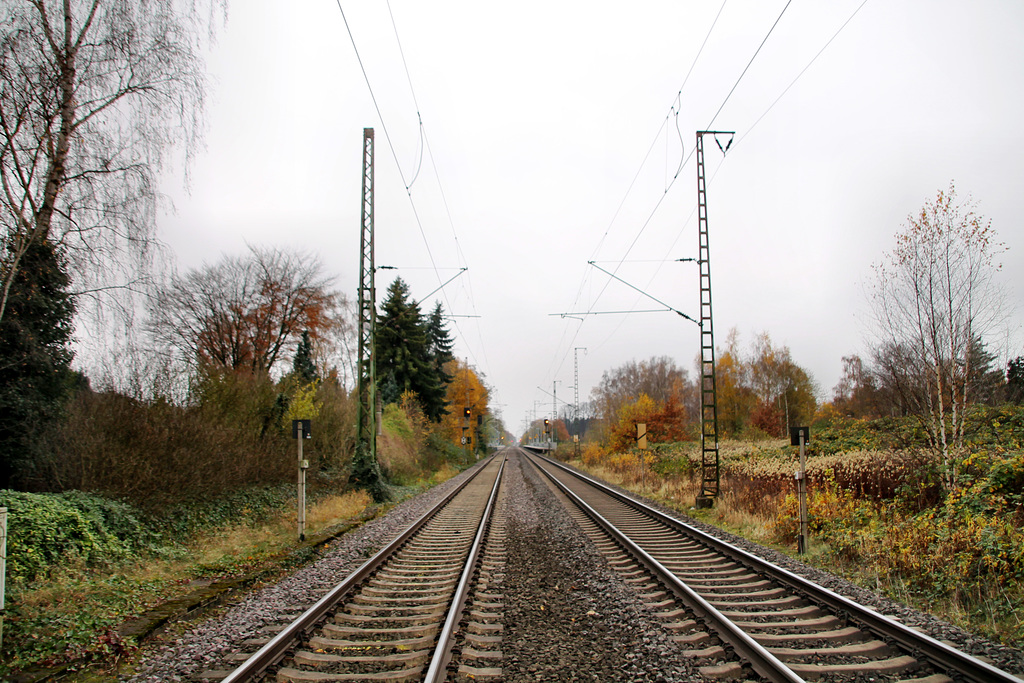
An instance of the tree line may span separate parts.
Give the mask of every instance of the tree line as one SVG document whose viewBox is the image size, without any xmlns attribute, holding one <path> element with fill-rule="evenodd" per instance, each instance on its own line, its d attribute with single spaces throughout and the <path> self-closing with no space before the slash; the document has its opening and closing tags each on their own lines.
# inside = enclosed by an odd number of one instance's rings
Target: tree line
<svg viewBox="0 0 1024 683">
<path fill-rule="evenodd" d="M 173 492 L 219 489 L 285 479 L 291 475 L 287 453 L 290 419 L 315 419 L 314 439 L 309 452 L 322 471 L 345 472 L 354 448 L 354 311 L 314 256 L 292 250 L 250 247 L 246 255 L 230 256 L 174 276 L 155 287 L 148 306 L 146 355 L 155 363 L 157 377 L 146 394 L 131 396 L 110 386 L 95 392 L 86 377 L 72 370 L 70 345 L 75 307 L 55 249 L 42 248 L 29 250 L 12 288 L 8 315 L 0 324 L 0 347 L 5 351 L 0 394 L 0 448 L 4 456 L 3 487 L 82 488 L 133 498 L 159 496 L 158 489 Z M 376 322 L 376 363 L 381 409 L 394 404 L 424 416 L 428 432 L 437 434 L 434 445 L 457 456 L 467 431 L 473 448 L 481 448 L 504 428 L 488 412 L 489 391 L 477 371 L 452 355 L 453 340 L 440 302 L 424 316 L 405 282 L 398 277 L 388 289 Z M 474 424 L 464 424 L 463 408 L 470 408 Z"/>
<path fill-rule="evenodd" d="M 781 437 L 788 433 L 789 426 L 809 423 L 814 418 L 817 408 L 817 387 L 811 375 L 794 361 L 788 347 L 775 344 L 767 332 L 758 333 L 749 351 L 741 347 L 738 329 L 732 329 L 716 353 L 717 410 L 719 435 L 736 438 Z M 632 361 L 603 373 L 601 380 L 591 393 L 591 400 L 584 410 L 601 428 L 591 436 L 609 440 L 612 446 L 625 446 L 631 444 L 634 422 L 647 424 L 648 440 L 657 443 L 699 438 L 700 429 L 700 377 L 677 365 L 671 357 L 661 356 L 642 361 Z"/>
<path fill-rule="evenodd" d="M 809 424 L 814 420 L 904 418 L 915 421 L 938 460 L 946 489 L 957 486 L 955 460 L 964 451 L 968 416 L 973 407 L 1024 401 L 1024 355 L 1006 360 L 1005 368 L 986 343 L 1007 317 L 1005 292 L 999 282 L 999 256 L 1006 250 L 971 198 L 960 198 L 953 183 L 906 220 L 896 234 L 895 245 L 875 267 L 868 295 L 872 313 L 869 353 L 842 357 L 842 375 L 830 398 L 819 405 L 820 392 L 810 373 L 796 363 L 788 347 L 775 344 L 766 331 L 756 335 L 748 351 L 742 348 L 735 328 L 716 350 L 717 411 L 719 434 L 728 437 L 786 436 L 788 427 Z M 604 373 L 583 412 L 601 426 L 592 436 L 608 441 L 613 447 L 630 448 L 634 422 L 647 422 L 649 441 L 672 441 L 682 434 L 698 438 L 700 409 L 699 380 L 666 356 L 629 363 Z"/>
</svg>

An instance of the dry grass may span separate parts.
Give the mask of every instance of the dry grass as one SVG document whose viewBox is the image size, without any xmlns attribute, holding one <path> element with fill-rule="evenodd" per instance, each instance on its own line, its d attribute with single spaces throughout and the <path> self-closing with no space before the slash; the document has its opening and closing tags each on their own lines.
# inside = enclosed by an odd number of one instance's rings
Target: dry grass
<svg viewBox="0 0 1024 683">
<path fill-rule="evenodd" d="M 249 557 L 280 552 L 293 546 L 297 532 L 297 514 L 294 508 L 282 512 L 266 523 L 254 526 L 241 524 L 223 528 L 202 536 L 192 544 L 200 564 L 215 564 L 227 558 Z M 339 495 L 330 495 L 308 506 L 306 518 L 306 534 L 315 534 L 354 518 L 373 502 L 365 491 L 359 490 Z"/>
<path fill-rule="evenodd" d="M 743 482 L 735 482 L 729 474 L 724 475 L 722 481 L 722 494 L 717 500 L 714 508 L 698 513 L 693 506 L 700 491 L 700 481 L 696 476 L 660 477 L 647 469 L 641 470 L 635 457 L 630 467 L 621 467 L 621 458 L 615 461 L 618 466 L 589 465 L 584 462 L 574 462 L 573 465 L 597 477 L 672 508 L 686 513 L 761 543 L 770 543 L 772 539 L 769 528 L 777 509 L 775 502 L 776 494 L 766 494 Z M 752 505 L 752 498 L 756 498 L 756 505 Z M 779 500 L 785 495 L 782 491 Z"/>
</svg>

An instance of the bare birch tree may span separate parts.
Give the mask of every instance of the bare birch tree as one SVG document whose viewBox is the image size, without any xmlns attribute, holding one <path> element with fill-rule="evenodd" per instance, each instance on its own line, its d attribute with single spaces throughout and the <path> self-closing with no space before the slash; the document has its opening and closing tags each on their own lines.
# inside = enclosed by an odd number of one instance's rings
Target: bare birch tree
<svg viewBox="0 0 1024 683">
<path fill-rule="evenodd" d="M 183 144 L 186 161 L 199 146 L 205 84 L 202 44 L 224 0 L 209 0 L 200 12 L 200 0 L 7 0 L 0 4 L 0 228 L 0 320 L 6 311 L 9 289 L 30 243 L 50 240 L 69 261 L 77 289 L 129 286 L 147 271 L 153 246 L 157 175 L 166 166 L 171 148 Z"/>
<path fill-rule="evenodd" d="M 941 455 L 945 484 L 950 490 L 957 485 L 952 455 L 963 446 L 966 407 L 974 400 L 969 391 L 973 375 L 971 345 L 991 330 L 1002 314 L 1003 296 L 995 277 L 1000 267 L 996 257 L 1004 250 L 989 222 L 975 212 L 976 205 L 970 198 L 959 201 L 952 182 L 948 190 L 939 191 L 935 200 L 927 202 L 918 215 L 909 217 L 906 225 L 896 237 L 896 246 L 875 269 L 875 279 L 869 294 L 878 329 L 879 348 L 874 361 L 883 381 L 897 390 L 903 403 L 922 421 L 932 447 Z"/>
</svg>

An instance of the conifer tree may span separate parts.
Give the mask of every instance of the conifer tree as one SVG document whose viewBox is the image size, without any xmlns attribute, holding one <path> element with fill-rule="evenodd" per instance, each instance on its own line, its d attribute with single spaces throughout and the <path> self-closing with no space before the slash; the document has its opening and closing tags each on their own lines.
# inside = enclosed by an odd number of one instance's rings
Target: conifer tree
<svg viewBox="0 0 1024 683">
<path fill-rule="evenodd" d="M 22 257 L 21 266 L 11 281 L 7 314 L 0 322 L 0 488 L 19 486 L 38 476 L 42 462 L 38 444 L 41 433 L 56 426 L 62 418 L 66 403 L 81 376 L 71 370 L 74 300 L 67 290 L 69 279 L 64 265 L 54 245 L 46 241 L 31 243 Z"/>
<path fill-rule="evenodd" d="M 444 322 L 443 308 L 440 302 L 436 302 L 435 307 L 428 318 L 426 325 L 427 338 L 431 363 L 442 386 L 447 386 L 453 378 L 444 371 L 444 366 L 454 359 L 452 352 L 454 341 Z"/>
<path fill-rule="evenodd" d="M 308 384 L 314 381 L 318 378 L 316 367 L 312 359 L 312 346 L 308 330 L 304 330 L 293 359 L 293 375 L 304 384 Z"/>
<path fill-rule="evenodd" d="M 432 363 L 426 323 L 416 302 L 411 299 L 408 285 L 399 277 L 389 286 L 376 327 L 376 363 L 379 388 L 382 393 L 382 399 L 389 399 L 394 402 L 402 392 L 411 391 L 415 393 L 427 417 L 436 423 L 444 413 L 444 383 Z"/>
<path fill-rule="evenodd" d="M 1024 356 L 1019 356 L 1009 361 L 1008 360 L 1006 377 L 1007 381 L 1007 400 L 1012 403 L 1020 404 L 1024 399 Z"/>
</svg>

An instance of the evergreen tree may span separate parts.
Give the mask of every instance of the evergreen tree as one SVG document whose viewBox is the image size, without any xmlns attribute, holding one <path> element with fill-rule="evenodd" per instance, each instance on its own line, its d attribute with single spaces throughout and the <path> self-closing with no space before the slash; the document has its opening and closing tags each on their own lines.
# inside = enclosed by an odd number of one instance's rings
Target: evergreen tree
<svg viewBox="0 0 1024 683">
<path fill-rule="evenodd" d="M 71 370 L 74 300 L 67 290 L 69 279 L 62 259 L 53 244 L 43 241 L 29 244 L 10 286 L 7 312 L 0 324 L 0 488 L 23 486 L 40 475 L 42 456 L 38 444 L 42 433 L 57 426 L 62 419 L 66 403 L 82 376 Z"/>
<path fill-rule="evenodd" d="M 444 322 L 443 308 L 440 302 L 436 302 L 435 307 L 426 321 L 426 329 L 430 360 L 443 389 L 453 380 L 445 371 L 444 366 L 454 359 L 452 352 L 454 341 Z"/>
<path fill-rule="evenodd" d="M 996 356 L 988 351 L 980 337 L 973 336 L 968 351 L 968 361 L 970 365 L 967 389 L 969 393 L 968 402 L 996 405 L 1002 397 L 1004 385 L 1004 379 L 1003 374 L 996 362 Z"/>
<path fill-rule="evenodd" d="M 400 396 L 403 391 L 411 391 L 416 394 L 426 416 L 433 421 L 438 421 L 444 412 L 444 388 L 431 362 L 426 324 L 416 302 L 411 300 L 408 285 L 400 278 L 396 278 L 388 290 L 376 328 L 376 363 L 379 389 L 383 392 L 386 388 Z M 396 387 L 385 387 L 384 383 L 389 382 L 392 377 Z"/>
<path fill-rule="evenodd" d="M 1007 381 L 1007 400 L 1013 403 L 1020 404 L 1024 399 L 1024 356 L 1018 356 L 1008 362 L 1006 379 Z"/>
<path fill-rule="evenodd" d="M 318 379 L 317 371 L 314 363 L 312 359 L 312 346 L 308 330 L 304 330 L 293 359 L 293 375 L 304 384 L 308 384 Z"/>
<path fill-rule="evenodd" d="M 380 400 L 383 405 L 399 402 L 401 397 L 401 391 L 396 380 L 393 372 L 389 372 L 384 376 L 380 382 Z"/>
</svg>

